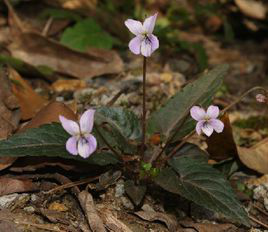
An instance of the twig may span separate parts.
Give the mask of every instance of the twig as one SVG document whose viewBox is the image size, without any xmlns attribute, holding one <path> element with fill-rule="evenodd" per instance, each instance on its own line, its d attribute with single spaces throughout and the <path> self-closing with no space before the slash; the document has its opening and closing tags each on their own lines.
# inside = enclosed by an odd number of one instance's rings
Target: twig
<svg viewBox="0 0 268 232">
<path fill-rule="evenodd" d="M 43 29 L 41 34 L 45 37 L 46 37 L 49 31 L 49 29 L 50 29 L 53 22 L 53 17 L 49 17 L 49 19 L 47 20 L 45 25 Z"/>
<path fill-rule="evenodd" d="M 260 211 L 262 213 L 267 216 L 268 216 L 268 212 L 265 211 L 258 206 L 254 204 L 253 203 L 253 207 L 254 207 Z"/>
<path fill-rule="evenodd" d="M 78 181 L 64 184 L 60 186 L 58 186 L 46 192 L 43 193 L 47 194 L 51 194 L 56 192 L 62 190 L 76 186 L 88 183 L 98 179 L 100 177 L 99 176 L 88 178 Z"/>
<path fill-rule="evenodd" d="M 256 223 L 262 226 L 267 229 L 268 229 L 268 225 L 262 222 L 250 215 L 249 214 L 249 218 Z"/>
<path fill-rule="evenodd" d="M 9 0 L 4 0 L 4 2 L 6 5 L 10 13 L 14 19 L 15 23 L 21 32 L 25 32 L 25 30 L 22 23 L 20 19 L 16 13 L 13 7 L 10 3 Z"/>
</svg>

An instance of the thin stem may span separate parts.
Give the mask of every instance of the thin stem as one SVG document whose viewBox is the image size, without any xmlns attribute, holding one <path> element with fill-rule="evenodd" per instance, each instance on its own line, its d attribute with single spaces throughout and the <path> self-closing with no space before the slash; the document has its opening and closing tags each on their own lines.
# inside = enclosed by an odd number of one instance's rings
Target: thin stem
<svg viewBox="0 0 268 232">
<path fill-rule="evenodd" d="M 99 130 L 98 126 L 94 125 L 94 127 L 96 131 L 99 135 L 103 141 L 112 152 L 120 159 L 121 159 L 121 156 L 109 143 L 101 133 Z"/>
<path fill-rule="evenodd" d="M 143 64 L 143 102 L 142 119 L 142 136 L 141 153 L 141 157 L 144 158 L 145 148 L 145 143 L 146 135 L 145 137 L 146 131 L 146 61 L 147 61 L 145 56 L 144 55 Z"/>
</svg>

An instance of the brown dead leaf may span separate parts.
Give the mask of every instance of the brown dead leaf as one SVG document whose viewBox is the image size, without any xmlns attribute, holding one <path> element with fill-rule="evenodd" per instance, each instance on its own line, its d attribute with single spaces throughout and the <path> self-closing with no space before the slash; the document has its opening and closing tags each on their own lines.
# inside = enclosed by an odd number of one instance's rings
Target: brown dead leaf
<svg viewBox="0 0 268 232">
<path fill-rule="evenodd" d="M 53 69 L 54 71 L 78 78 L 82 79 L 107 74 L 120 73 L 123 69 L 123 63 L 120 57 L 116 52 L 99 49 L 90 49 L 87 53 L 83 53 L 72 50 L 60 44 L 35 33 L 28 32 L 19 34 L 19 36 L 15 36 L 13 42 L 8 47 L 13 57 L 23 60 L 25 62 L 35 66 L 47 66 Z"/>
<path fill-rule="evenodd" d="M 244 14 L 249 17 L 257 19 L 265 19 L 266 15 L 266 7 L 262 2 L 254 0 L 235 0 L 236 5 L 237 5 L 242 12 Z"/>
<path fill-rule="evenodd" d="M 266 15 L 266 11 L 267 11 L 266 7 L 262 2 L 254 0 L 235 0 L 236 5 L 237 5 L 242 12 L 244 14 L 249 17 L 251 17 L 257 19 L 265 19 Z"/>
<path fill-rule="evenodd" d="M 20 113 L 19 104 L 16 98 L 13 93 L 12 93 L 10 80 L 8 78 L 8 70 L 6 67 L 2 67 L 0 71 L 0 84 L 1 82 L 0 89 L 0 139 L 5 139 L 10 135 L 11 135 L 13 131 L 17 129 L 20 119 Z M 12 157 L 0 157 L 0 170 L 2 170 L 12 165 L 16 158 Z"/>
<path fill-rule="evenodd" d="M 12 83 L 12 90 L 14 94 L 18 100 L 20 106 L 21 112 L 21 116 L 23 120 L 31 119 L 43 106 L 47 104 L 47 101 L 35 92 L 32 88 L 13 68 L 9 68 L 9 78 L 11 79 Z"/>
<path fill-rule="evenodd" d="M 102 219 L 99 216 L 95 208 L 95 204 L 94 203 L 93 198 L 90 193 L 84 190 L 85 191 L 80 192 L 78 196 L 79 201 L 81 206 L 87 217 L 88 222 L 92 231 L 95 232 L 106 232 Z"/>
<path fill-rule="evenodd" d="M 59 115 L 62 115 L 69 119 L 74 120 L 78 119 L 77 118 L 73 111 L 64 104 L 59 102 L 52 102 L 46 106 L 38 112 L 32 120 L 25 126 L 20 130 L 20 132 L 30 128 L 36 128 L 44 124 L 47 124 L 53 122 L 59 122 Z"/>
<path fill-rule="evenodd" d="M 101 215 L 106 227 L 109 231 L 116 232 L 134 232 L 129 228 L 125 225 L 125 224 L 115 217 L 111 211 L 106 209 L 107 210 L 101 210 Z"/>
<path fill-rule="evenodd" d="M 238 153 L 239 157 L 243 164 L 247 166 L 247 167 L 256 171 L 263 174 L 268 174 L 268 138 L 266 138 L 250 148 L 246 148 L 238 147 Z"/>
<path fill-rule="evenodd" d="M 194 231 L 203 232 L 225 232 L 230 231 L 228 232 L 237 231 L 235 226 L 231 224 L 218 224 L 200 223 L 195 223 L 191 221 L 180 221 L 180 224 L 185 228 L 194 228 L 193 232 Z M 187 230 L 182 229 L 181 231 L 184 232 L 184 231 L 186 232 Z"/>
<path fill-rule="evenodd" d="M 81 9 L 86 10 L 90 10 L 95 9 L 95 8 L 97 4 L 97 0 L 45 0 L 47 4 L 50 4 L 54 6 L 60 7 L 71 10 L 77 10 Z"/>
<path fill-rule="evenodd" d="M 0 231 L 16 232 L 20 232 L 22 231 L 18 229 L 14 223 L 15 222 L 9 221 L 1 221 L 0 224 Z"/>
<path fill-rule="evenodd" d="M 178 226 L 176 219 L 172 216 L 165 213 L 149 211 L 140 211 L 133 213 L 138 216 L 144 220 L 151 221 L 149 222 L 155 221 L 159 221 L 164 222 L 169 230 L 169 231 L 174 232 L 177 230 Z"/>
<path fill-rule="evenodd" d="M 209 157 L 210 159 L 218 161 L 226 160 L 226 159 L 237 156 L 237 150 L 236 145 L 234 141 L 232 130 L 228 114 L 224 114 L 221 119 L 221 120 L 224 124 L 224 129 L 222 133 L 213 133 L 212 136 L 208 137 L 207 142 L 208 147 L 207 150 L 210 156 Z"/>
<path fill-rule="evenodd" d="M 83 80 L 57 80 L 52 84 L 52 88 L 57 92 L 70 91 L 74 91 L 80 89 L 86 88 L 87 86 L 86 82 Z"/>
<path fill-rule="evenodd" d="M 51 202 L 53 203 L 49 204 L 48 209 L 51 210 L 60 212 L 64 212 L 68 211 L 68 209 L 64 204 L 56 202 Z"/>
<path fill-rule="evenodd" d="M 20 179 L 5 177 L 0 177 L 0 196 L 1 196 L 13 193 L 24 192 L 34 191 L 38 189 L 38 186 L 28 179 Z"/>
</svg>

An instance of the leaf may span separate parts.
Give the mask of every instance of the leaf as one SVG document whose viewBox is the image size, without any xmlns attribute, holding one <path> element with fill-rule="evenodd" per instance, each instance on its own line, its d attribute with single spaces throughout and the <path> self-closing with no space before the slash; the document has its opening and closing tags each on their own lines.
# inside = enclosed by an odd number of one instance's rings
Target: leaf
<svg viewBox="0 0 268 232">
<path fill-rule="evenodd" d="M 190 108 L 194 105 L 200 105 L 204 107 L 208 106 L 211 102 L 213 97 L 221 85 L 224 77 L 228 69 L 228 65 L 219 65 L 210 71 L 204 74 L 198 79 L 192 83 L 189 84 L 171 98 L 167 102 L 164 106 L 157 111 L 152 114 L 148 121 L 148 133 L 151 135 L 157 133 L 159 133 L 167 138 L 174 132 L 178 126 L 182 123 L 183 125 L 180 130 L 176 135 L 176 139 L 182 138 L 184 136 L 194 129 L 195 122 L 189 116 L 183 124 L 183 120 L 186 118 L 189 113 Z"/>
<path fill-rule="evenodd" d="M 267 154 L 268 148 L 268 138 L 266 138 L 253 146 L 249 148 L 237 147 L 238 151 L 239 158 L 243 164 L 247 166 L 247 167 L 256 171 L 263 174 L 268 174 L 268 158 Z"/>
<path fill-rule="evenodd" d="M 104 31 L 102 29 L 97 23 L 97 22 L 92 19 L 86 19 L 77 23 L 71 28 L 67 28 L 63 33 L 60 42 L 65 45 L 75 50 L 81 51 L 85 51 L 89 47 L 101 48 L 106 49 L 111 49 L 113 46 L 116 40 L 114 38 Z"/>
<path fill-rule="evenodd" d="M 145 185 L 135 185 L 134 181 L 130 180 L 129 180 L 124 183 L 125 190 L 127 194 L 136 206 L 140 205 L 145 195 L 147 189 Z"/>
<path fill-rule="evenodd" d="M 180 156 L 169 161 L 170 168 L 166 168 L 162 170 L 155 180 L 156 183 L 166 190 L 176 194 L 178 194 L 208 209 L 222 214 L 228 218 L 243 224 L 249 227 L 249 221 L 246 213 L 240 204 L 232 190 L 227 180 L 225 180 L 221 173 L 205 162 L 200 162 L 200 160 L 195 160 L 187 156 Z"/>
<path fill-rule="evenodd" d="M 257 19 L 264 20 L 266 17 L 267 9 L 265 5 L 261 2 L 256 1 L 252 0 L 234 0 L 235 4 L 238 6 L 242 13 L 244 13 L 246 16 L 251 17 Z"/>
<path fill-rule="evenodd" d="M 48 8 L 43 11 L 40 16 L 42 17 L 40 18 L 47 18 L 52 17 L 54 19 L 69 19 L 74 21 L 78 21 L 82 20 L 82 17 L 78 14 L 77 14 L 72 11 L 62 9 L 52 8 Z"/>
<path fill-rule="evenodd" d="M 42 156 L 59 157 L 69 159 L 75 159 L 79 161 L 89 162 L 88 163 L 101 165 L 114 164 L 118 162 L 117 158 L 114 157 L 111 153 L 107 152 L 96 152 L 89 157 L 88 159 L 84 159 L 78 156 L 74 156 L 70 154 L 66 151 L 65 145 L 67 140 L 70 136 L 63 128 L 60 123 L 53 123 L 44 125 L 38 128 L 33 128 L 29 129 L 24 132 L 15 135 L 6 140 L 0 140 L 0 156 L 18 157 L 29 156 Z"/>
<path fill-rule="evenodd" d="M 104 122 L 108 123 L 118 130 L 124 137 L 130 140 L 137 140 L 141 138 L 141 130 L 140 121 L 138 117 L 132 112 L 120 107 L 102 107 L 98 109 L 97 110 L 97 116 L 96 116 L 98 123 L 102 123 Z"/>
<path fill-rule="evenodd" d="M 123 63 L 120 57 L 116 52 L 107 50 L 94 48 L 88 49 L 86 53 L 82 53 L 68 48 L 52 40 L 37 34 L 28 32 L 26 33 L 22 33 L 15 37 L 11 44 L 9 44 L 8 49 L 11 52 L 12 56 L 16 58 L 16 62 L 12 59 L 11 61 L 18 66 L 22 63 L 18 59 L 32 66 L 39 67 L 39 71 L 46 72 L 47 74 L 48 68 L 45 71 L 43 66 L 48 67 L 56 72 L 81 79 L 83 79 L 105 74 L 109 74 L 121 72 L 123 69 Z M 25 68 L 24 66 L 20 68 Z"/>
</svg>

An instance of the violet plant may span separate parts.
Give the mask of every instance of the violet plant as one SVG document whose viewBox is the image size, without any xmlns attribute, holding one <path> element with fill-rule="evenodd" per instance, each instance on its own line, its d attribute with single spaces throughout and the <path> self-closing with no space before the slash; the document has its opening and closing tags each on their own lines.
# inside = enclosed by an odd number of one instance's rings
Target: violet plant
<svg viewBox="0 0 268 232">
<path fill-rule="evenodd" d="M 206 208 L 220 213 L 234 221 L 248 226 L 249 222 L 247 214 L 237 199 L 229 183 L 225 178 L 223 174 L 208 164 L 208 153 L 197 146 L 187 141 L 194 133 L 210 136 L 215 132 L 220 134 L 224 129 L 224 125 L 220 119 L 221 115 L 240 101 L 245 96 L 254 91 L 264 91 L 264 96 L 256 96 L 259 102 L 266 101 L 267 92 L 261 87 L 255 87 L 246 92 L 242 96 L 220 112 L 217 106 L 212 105 L 213 97 L 219 89 L 228 70 L 228 65 L 220 65 L 204 73 L 197 79 L 180 90 L 163 105 L 146 117 L 146 68 L 147 60 L 159 46 L 158 38 L 153 33 L 158 14 L 154 14 L 141 22 L 131 19 L 125 20 L 125 25 L 135 36 L 129 43 L 129 48 L 132 53 L 143 56 L 143 98 L 141 119 L 134 113 L 121 107 L 101 106 L 84 111 L 78 123 L 59 115 L 60 123 L 52 123 L 28 130 L 10 137 L 9 139 L 0 141 L 0 156 L 56 156 L 102 166 L 116 165 L 115 167 L 133 179 L 126 180 L 125 191 L 138 208 L 145 194 L 148 182 L 159 186 L 165 190 L 181 196 Z M 151 142 L 154 137 L 159 138 L 157 143 Z"/>
</svg>

